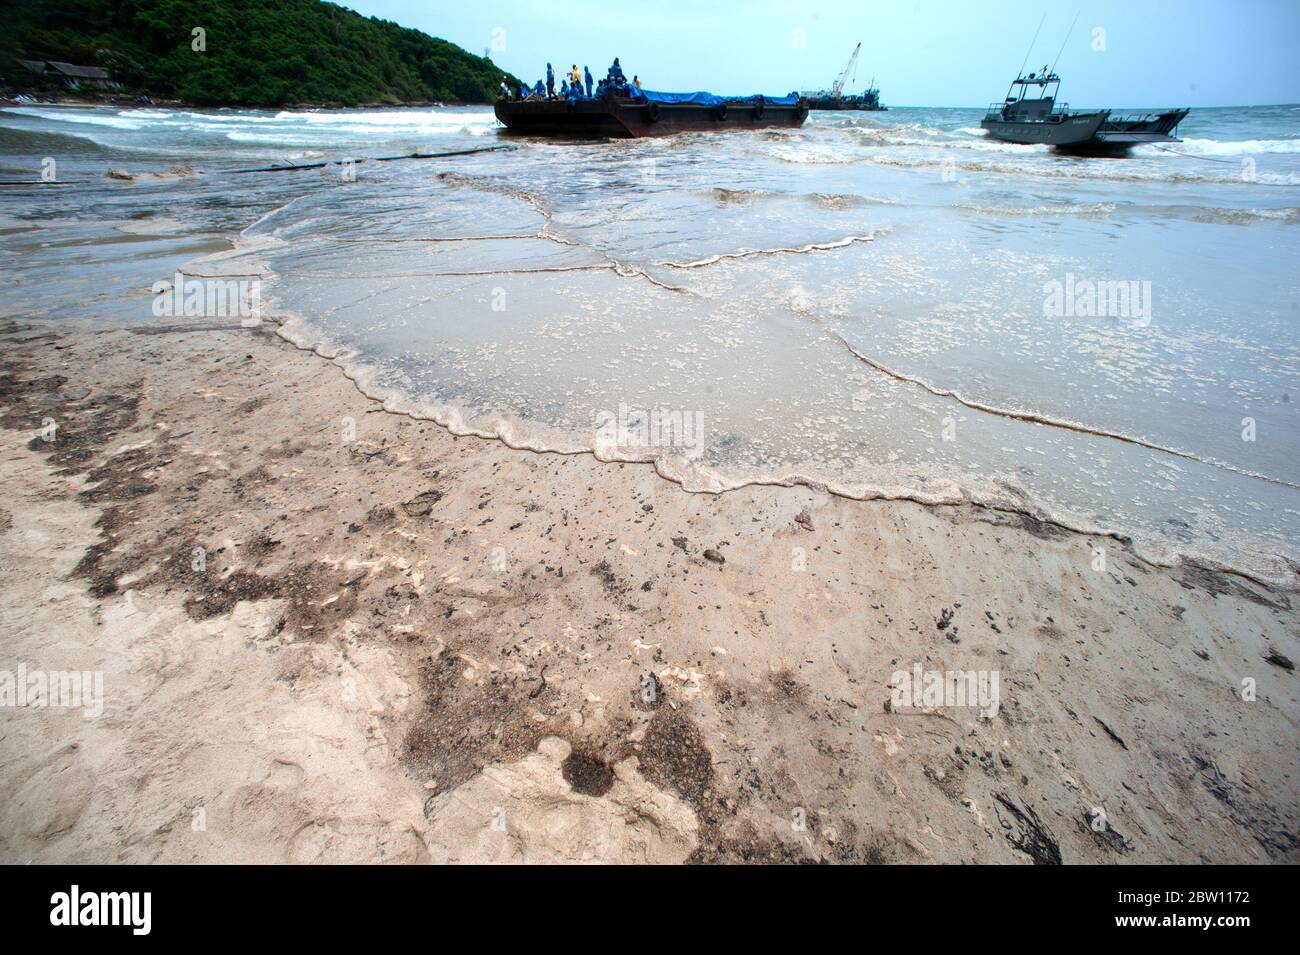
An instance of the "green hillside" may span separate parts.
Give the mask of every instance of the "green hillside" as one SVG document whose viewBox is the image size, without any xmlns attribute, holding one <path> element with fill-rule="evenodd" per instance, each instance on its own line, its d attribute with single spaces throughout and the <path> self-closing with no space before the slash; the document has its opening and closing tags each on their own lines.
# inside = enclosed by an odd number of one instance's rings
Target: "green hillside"
<svg viewBox="0 0 1300 955">
<path fill-rule="evenodd" d="M 56 89 L 52 84 L 22 68 L 16 60 L 51 60 L 108 68 L 127 91 L 203 105 L 279 106 L 290 103 L 357 104 L 433 101 L 485 102 L 494 99 L 503 72 L 487 59 L 469 53 L 454 44 L 378 18 L 366 18 L 346 8 L 315 0 L 22 0 L 3 0 L 4 29 L 0 33 L 0 78 L 11 88 L 35 91 Z M 206 31 L 206 52 L 192 50 L 192 30 L 198 26 Z"/>
</svg>

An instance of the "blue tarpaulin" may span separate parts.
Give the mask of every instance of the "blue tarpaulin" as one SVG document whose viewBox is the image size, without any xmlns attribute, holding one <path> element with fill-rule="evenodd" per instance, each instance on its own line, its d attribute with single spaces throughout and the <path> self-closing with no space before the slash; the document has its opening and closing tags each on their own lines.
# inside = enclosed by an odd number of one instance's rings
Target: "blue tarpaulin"
<svg viewBox="0 0 1300 955">
<path fill-rule="evenodd" d="M 652 102 L 670 104 L 691 104 L 709 106 L 715 106 L 725 103 L 741 103 L 756 104 L 760 99 L 766 104 L 789 106 L 797 104 L 797 96 L 791 95 L 776 97 L 758 95 L 742 96 L 722 96 L 702 91 L 683 93 L 675 93 L 645 90 L 633 90 L 631 94 Z"/>
</svg>

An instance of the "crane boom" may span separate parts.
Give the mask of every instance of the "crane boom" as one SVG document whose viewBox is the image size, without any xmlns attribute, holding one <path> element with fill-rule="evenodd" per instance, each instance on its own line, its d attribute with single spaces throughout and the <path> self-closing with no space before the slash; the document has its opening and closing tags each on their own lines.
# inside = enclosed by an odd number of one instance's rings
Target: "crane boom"
<svg viewBox="0 0 1300 955">
<path fill-rule="evenodd" d="M 851 71 L 855 65 L 860 51 L 861 43 L 859 42 L 855 47 L 845 67 L 835 81 L 832 87 L 832 95 L 837 99 L 841 97 L 844 85 Z"/>
</svg>

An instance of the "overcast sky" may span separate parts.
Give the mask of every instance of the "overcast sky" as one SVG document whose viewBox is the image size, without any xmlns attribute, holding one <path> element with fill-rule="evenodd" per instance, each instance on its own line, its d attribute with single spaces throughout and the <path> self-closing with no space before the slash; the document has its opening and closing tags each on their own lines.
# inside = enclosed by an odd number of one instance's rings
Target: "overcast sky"
<svg viewBox="0 0 1300 955">
<path fill-rule="evenodd" d="M 898 105 L 983 106 L 1001 98 L 1023 59 L 1041 17 L 1046 16 L 1027 71 L 1052 61 L 1066 42 L 1057 67 L 1064 80 L 1060 96 L 1076 107 L 1199 106 L 1300 103 L 1300 0 L 898 0 L 894 2 L 859 0 L 655 0 L 480 0 L 452 5 L 421 0 L 355 0 L 346 6 L 445 38 L 481 55 L 491 47 L 493 61 L 530 82 L 542 76 L 548 59 L 559 69 L 576 61 L 600 77 L 617 54 L 629 77 L 638 73 L 647 88 L 671 91 L 708 90 L 724 94 L 768 93 L 827 87 L 843 68 L 856 41 L 864 44 L 850 91 L 860 90 L 874 75 L 884 102 Z M 1079 22 L 1065 40 L 1077 12 Z"/>
</svg>

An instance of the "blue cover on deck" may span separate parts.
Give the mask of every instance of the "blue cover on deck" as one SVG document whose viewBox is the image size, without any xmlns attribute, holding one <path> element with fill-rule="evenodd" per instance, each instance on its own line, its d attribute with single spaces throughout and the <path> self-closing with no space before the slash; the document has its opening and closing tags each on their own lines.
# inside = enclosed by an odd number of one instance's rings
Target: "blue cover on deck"
<svg viewBox="0 0 1300 955">
<path fill-rule="evenodd" d="M 725 103 L 742 103 L 755 104 L 761 98 L 765 104 L 780 105 L 796 105 L 797 96 L 789 95 L 782 97 L 763 96 L 759 94 L 747 96 L 722 96 L 702 91 L 686 93 L 673 93 L 647 90 L 633 91 L 632 95 L 650 102 L 669 104 L 691 104 L 709 106 L 715 106 Z"/>
</svg>

